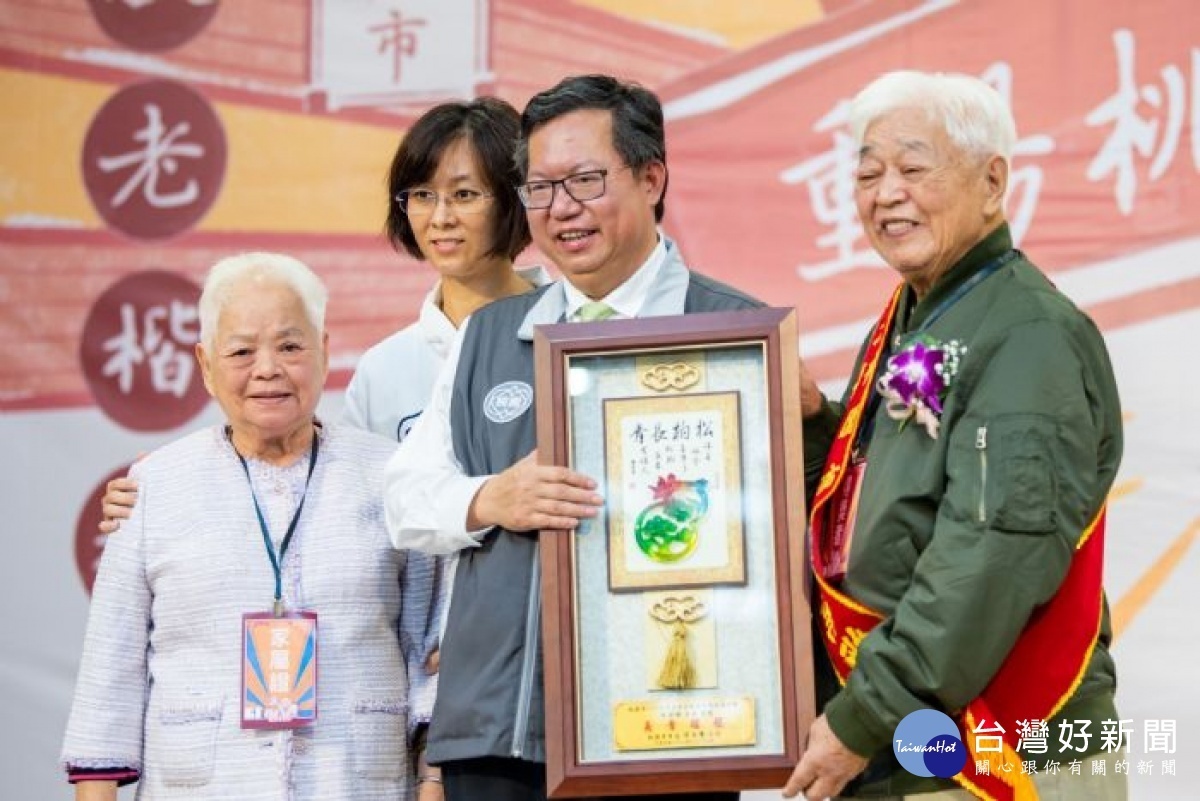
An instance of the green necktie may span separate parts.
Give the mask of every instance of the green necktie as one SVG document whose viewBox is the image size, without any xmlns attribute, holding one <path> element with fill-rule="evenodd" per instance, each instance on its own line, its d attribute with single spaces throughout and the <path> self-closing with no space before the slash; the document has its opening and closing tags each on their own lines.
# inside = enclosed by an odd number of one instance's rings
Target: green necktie
<svg viewBox="0 0 1200 801">
<path fill-rule="evenodd" d="M 580 307 L 577 313 L 577 321 L 582 322 L 591 322 L 607 320 L 617 314 L 616 310 L 604 302 L 589 302 Z"/>
</svg>

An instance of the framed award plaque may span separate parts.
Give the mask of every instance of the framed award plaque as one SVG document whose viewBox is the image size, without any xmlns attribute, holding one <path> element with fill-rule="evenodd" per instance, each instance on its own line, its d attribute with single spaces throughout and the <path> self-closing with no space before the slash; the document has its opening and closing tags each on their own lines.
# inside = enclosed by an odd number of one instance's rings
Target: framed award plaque
<svg viewBox="0 0 1200 801">
<path fill-rule="evenodd" d="M 540 462 L 568 466 L 595 479 L 605 502 L 602 513 L 573 532 L 541 532 L 548 791 L 552 798 L 782 787 L 795 764 L 814 714 L 799 399 L 797 336 L 794 310 L 769 309 L 538 327 L 535 334 L 537 419 Z"/>
</svg>

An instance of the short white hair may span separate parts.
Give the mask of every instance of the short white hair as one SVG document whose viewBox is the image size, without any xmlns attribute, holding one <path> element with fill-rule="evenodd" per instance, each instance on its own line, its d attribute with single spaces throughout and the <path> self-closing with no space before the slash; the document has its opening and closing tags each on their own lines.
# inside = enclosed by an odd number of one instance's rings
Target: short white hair
<svg viewBox="0 0 1200 801">
<path fill-rule="evenodd" d="M 995 88 L 979 78 L 963 74 L 921 72 L 904 70 L 886 73 L 869 84 L 851 102 L 848 119 L 857 152 L 862 146 L 864 137 L 870 125 L 887 114 L 902 109 L 919 109 L 924 111 L 932 122 L 941 124 L 952 142 L 962 150 L 981 159 L 999 154 L 1009 165 L 1016 138 L 1016 125 L 1009 105 Z"/>
<path fill-rule="evenodd" d="M 258 279 L 285 285 L 295 292 L 301 301 L 310 322 L 318 331 L 323 331 L 328 294 L 323 282 L 310 268 L 298 259 L 284 254 L 265 252 L 249 252 L 223 258 L 211 268 L 205 280 L 198 306 L 200 322 L 200 339 L 206 349 L 212 351 L 220 314 L 234 294 L 247 280 Z"/>
</svg>

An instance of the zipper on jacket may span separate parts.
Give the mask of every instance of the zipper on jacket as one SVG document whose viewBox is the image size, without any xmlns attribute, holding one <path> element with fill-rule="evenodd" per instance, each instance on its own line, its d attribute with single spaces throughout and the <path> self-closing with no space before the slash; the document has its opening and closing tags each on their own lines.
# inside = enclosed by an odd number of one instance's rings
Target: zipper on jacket
<svg viewBox="0 0 1200 801">
<path fill-rule="evenodd" d="M 534 677 L 535 661 L 538 657 L 538 647 L 540 623 L 540 564 L 539 551 L 535 548 L 533 552 L 533 560 L 526 613 L 524 643 L 515 717 L 511 753 L 512 758 L 522 758 L 524 754 L 524 744 L 527 734 Z"/>
<path fill-rule="evenodd" d="M 980 486 L 978 500 L 978 519 L 979 523 L 985 523 L 987 518 L 986 509 L 986 498 L 988 463 L 987 458 L 987 426 L 979 426 L 976 433 L 975 447 L 979 454 L 980 466 Z"/>
</svg>

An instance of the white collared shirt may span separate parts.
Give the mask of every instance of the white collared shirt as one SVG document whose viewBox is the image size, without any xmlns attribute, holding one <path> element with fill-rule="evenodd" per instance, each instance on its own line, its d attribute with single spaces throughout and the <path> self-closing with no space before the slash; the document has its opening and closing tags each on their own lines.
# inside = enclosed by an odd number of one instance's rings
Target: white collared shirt
<svg viewBox="0 0 1200 801">
<path fill-rule="evenodd" d="M 424 298 L 417 321 L 383 340 L 364 353 L 346 390 L 343 420 L 345 424 L 403 442 L 428 405 L 437 379 L 454 346 L 457 330 L 442 309 L 442 284 L 439 280 Z M 450 600 L 456 561 L 452 558 L 441 560 L 437 596 L 434 600 L 435 614 L 439 622 L 434 643 L 439 642 Z M 536 288 L 551 282 L 546 270 L 539 266 L 515 270 L 517 274 Z M 436 684 L 431 684 L 428 698 L 420 699 L 430 711 Z M 419 717 L 422 704 L 414 703 L 414 709 Z M 429 719 L 426 711 L 421 720 Z"/>
<path fill-rule="evenodd" d="M 664 239 L 660 236 L 655 247 L 643 265 L 628 279 L 603 298 L 597 299 L 615 310 L 614 319 L 632 319 L 639 316 L 666 258 L 667 250 Z M 568 281 L 563 281 L 562 285 L 567 305 L 566 320 L 578 321 L 578 314 L 582 306 L 593 301 Z"/>
<path fill-rule="evenodd" d="M 371 347 L 361 356 L 345 393 L 342 422 L 399 441 L 403 440 L 427 405 L 437 378 L 453 346 L 457 330 L 441 308 L 441 284 L 439 280 L 424 298 L 416 321 Z M 550 277 L 542 267 L 517 269 L 518 275 L 536 287 L 550 283 Z"/>
</svg>

